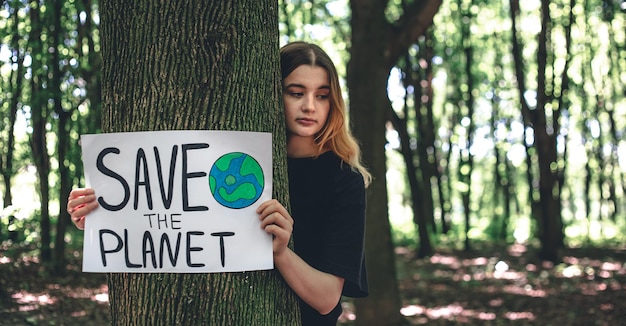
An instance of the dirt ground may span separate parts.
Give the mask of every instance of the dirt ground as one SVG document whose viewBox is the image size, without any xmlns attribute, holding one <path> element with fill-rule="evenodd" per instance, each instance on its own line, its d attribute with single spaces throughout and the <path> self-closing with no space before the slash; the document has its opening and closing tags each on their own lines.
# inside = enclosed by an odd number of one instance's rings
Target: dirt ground
<svg viewBox="0 0 626 326">
<path fill-rule="evenodd" d="M 563 252 L 563 262 L 555 265 L 537 260 L 534 252 L 521 244 L 500 249 L 494 248 L 478 250 L 473 252 L 443 251 L 426 259 L 414 259 L 414 253 L 403 248 L 397 250 L 399 282 L 403 303 L 402 313 L 410 325 L 610 325 L 626 324 L 626 249 L 569 249 Z M 48 276 L 37 259 L 23 253 L 13 257 L 4 254 L 8 251 L 0 251 L 0 325 L 108 325 L 110 318 L 105 274 L 80 273 L 80 253 L 74 253 L 65 277 Z M 351 325 L 355 315 L 350 300 L 345 305 L 340 325 Z"/>
</svg>

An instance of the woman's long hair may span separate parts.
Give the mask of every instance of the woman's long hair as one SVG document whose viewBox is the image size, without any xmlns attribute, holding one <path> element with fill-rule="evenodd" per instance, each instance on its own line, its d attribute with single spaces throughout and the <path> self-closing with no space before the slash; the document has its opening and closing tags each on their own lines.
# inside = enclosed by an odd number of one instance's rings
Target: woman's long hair
<svg viewBox="0 0 626 326">
<path fill-rule="evenodd" d="M 281 63 L 281 75 L 283 80 L 293 71 L 301 65 L 317 66 L 323 68 L 327 71 L 329 78 L 330 94 L 329 98 L 330 104 L 330 111 L 326 122 L 322 129 L 315 136 L 315 142 L 318 146 L 318 155 L 322 153 L 325 149 L 329 149 L 336 153 L 340 158 L 362 174 L 366 187 L 371 181 L 371 175 L 363 165 L 361 161 L 361 153 L 359 145 L 352 133 L 347 120 L 346 107 L 343 99 L 337 71 L 332 61 L 325 51 L 318 46 L 313 44 L 302 42 L 292 42 L 282 47 L 280 51 Z"/>
</svg>

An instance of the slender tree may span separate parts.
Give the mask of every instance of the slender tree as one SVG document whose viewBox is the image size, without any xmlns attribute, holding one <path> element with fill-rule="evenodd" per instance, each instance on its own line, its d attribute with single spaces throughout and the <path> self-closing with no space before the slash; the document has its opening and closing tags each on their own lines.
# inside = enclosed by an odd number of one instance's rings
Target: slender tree
<svg viewBox="0 0 626 326">
<path fill-rule="evenodd" d="M 459 180 L 463 205 L 465 222 L 465 226 L 464 249 L 467 251 L 471 249 L 471 244 L 469 234 L 471 227 L 471 216 L 472 212 L 471 208 L 472 188 L 472 174 L 474 171 L 474 156 L 472 152 L 472 147 L 474 143 L 474 134 L 476 126 L 474 114 L 475 97 L 474 94 L 475 89 L 474 82 L 475 78 L 472 70 L 474 62 L 474 50 L 470 35 L 470 30 L 474 20 L 472 12 L 474 1 L 464 2 L 466 1 L 460 0 L 459 5 L 462 11 L 462 23 L 461 30 L 464 61 L 464 79 L 462 89 L 466 89 L 459 104 L 465 107 L 465 112 L 464 116 L 469 120 L 465 133 L 465 143 L 460 152 L 459 172 Z"/>
<path fill-rule="evenodd" d="M 38 191 L 40 198 L 39 224 L 41 237 L 40 246 L 41 257 L 42 261 L 47 263 L 52 261 L 51 240 L 51 222 L 49 209 L 50 193 L 49 177 L 50 173 L 50 154 L 48 153 L 47 124 L 50 111 L 48 105 L 49 91 L 45 86 L 48 82 L 48 76 L 46 72 L 49 62 L 49 57 L 41 55 L 33 57 L 31 66 L 30 95 L 29 107 L 30 111 L 32 132 L 29 139 L 33 160 L 37 169 L 38 183 Z M 29 12 L 30 16 L 31 30 L 29 36 L 29 47 L 30 53 L 41 54 L 45 47 L 41 40 L 47 40 L 44 28 L 46 14 L 39 1 L 30 1 L 31 6 Z"/>
<path fill-rule="evenodd" d="M 11 206 L 13 200 L 11 188 L 12 184 L 12 178 L 15 172 L 14 163 L 15 141 L 15 127 L 18 109 L 22 94 L 22 89 L 24 82 L 24 55 L 19 51 L 20 45 L 20 35 L 17 31 L 19 25 L 20 19 L 16 13 L 18 9 L 17 5 L 13 8 L 14 13 L 11 26 L 14 30 L 11 40 L 12 63 L 16 64 L 16 69 L 12 70 L 7 87 L 8 92 L 3 94 L 3 98 L 9 98 L 8 105 L 8 117 L 5 118 L 4 114 L 0 114 L 1 119 L 0 126 L 2 126 L 3 139 L 0 143 L 2 146 L 2 151 L 0 154 L 0 173 L 3 178 L 3 208 Z M 8 238 L 12 240 L 16 240 L 17 232 L 8 230 Z M 7 226 L 11 225 L 14 221 L 15 217 L 11 213 L 7 220 Z M 0 240 L 4 231 L 0 228 Z"/>
<path fill-rule="evenodd" d="M 59 200 L 59 209 L 56 227 L 56 235 L 54 243 L 53 258 L 53 272 L 58 275 L 64 274 L 66 270 L 65 245 L 65 232 L 70 218 L 65 208 L 67 205 L 67 195 L 71 190 L 72 186 L 69 167 L 68 153 L 70 146 L 70 140 L 69 119 L 71 115 L 71 111 L 65 109 L 63 104 L 65 98 L 62 85 L 63 81 L 63 75 L 61 63 L 62 61 L 60 52 L 63 47 L 64 35 L 64 31 L 61 21 L 61 17 L 65 16 L 62 10 L 63 1 L 52 1 L 47 10 L 51 11 L 50 16 L 50 31 L 49 36 L 50 44 L 49 48 L 51 65 L 50 66 L 51 74 L 50 83 L 52 106 L 52 111 L 54 114 L 57 131 L 56 153 L 59 166 L 58 170 L 59 180 L 58 196 Z"/>
<path fill-rule="evenodd" d="M 554 61 L 553 52 L 548 51 L 551 44 L 552 31 L 551 10 L 550 0 L 542 0 L 540 8 L 541 20 L 541 29 L 537 37 L 537 92 L 536 103 L 534 110 L 524 97 L 527 91 L 523 69 L 523 62 L 520 43 L 517 39 L 517 18 L 519 14 L 519 3 L 515 0 L 510 0 L 510 6 L 512 22 L 513 51 L 519 95 L 524 121 L 528 126 L 532 126 L 533 134 L 533 148 L 537 158 L 539 203 L 534 210 L 537 223 L 541 249 L 540 256 L 544 259 L 552 261 L 558 261 L 558 250 L 563 247 L 563 235 L 561 213 L 561 189 L 559 183 L 559 157 L 557 149 L 557 141 L 561 131 L 560 118 L 563 108 L 558 106 L 558 102 L 553 103 L 555 86 Z M 567 74 L 567 70 L 560 73 Z M 533 165 L 528 165 L 530 170 Z M 567 49 L 569 53 L 569 43 Z"/>
<path fill-rule="evenodd" d="M 273 1 L 140 1 L 108 0 L 101 3 L 101 19 L 103 68 L 103 132 L 186 129 L 241 130 L 272 132 L 274 136 L 275 198 L 287 203 L 284 121 L 281 100 L 278 49 L 277 3 Z M 109 278 L 110 298 L 113 325 L 298 325 L 299 317 L 295 298 L 274 271 L 215 274 L 112 274 Z"/>
<path fill-rule="evenodd" d="M 419 42 L 419 51 L 415 56 L 408 53 L 404 56 L 404 62 L 399 66 L 402 71 L 402 77 L 406 94 L 403 107 L 403 116 L 401 117 L 392 109 L 390 109 L 391 119 L 394 128 L 398 133 L 400 141 L 400 150 L 404 159 L 410 194 L 413 217 L 418 233 L 418 240 L 417 257 L 421 258 L 431 255 L 434 251 L 431 242 L 429 230 L 435 233 L 433 193 L 431 187 L 431 177 L 435 177 L 435 170 L 434 165 L 436 161 L 433 154 L 432 164 L 428 152 L 429 147 L 434 149 L 434 123 L 432 123 L 432 103 L 431 96 L 433 91 L 430 87 L 432 69 L 424 57 L 428 51 L 426 46 L 422 47 L 427 42 Z"/>
</svg>

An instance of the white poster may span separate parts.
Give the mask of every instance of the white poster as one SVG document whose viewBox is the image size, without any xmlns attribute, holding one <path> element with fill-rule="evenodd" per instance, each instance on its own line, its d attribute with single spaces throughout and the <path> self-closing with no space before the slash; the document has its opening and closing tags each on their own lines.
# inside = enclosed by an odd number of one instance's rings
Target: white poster
<svg viewBox="0 0 626 326">
<path fill-rule="evenodd" d="M 272 237 L 261 229 L 256 207 L 272 197 L 272 149 L 270 133 L 227 131 L 160 131 L 152 132 L 114 133 L 80 136 L 87 187 L 94 188 L 99 207 L 86 217 L 83 254 L 83 272 L 167 272 L 182 273 L 231 272 L 273 269 Z"/>
</svg>

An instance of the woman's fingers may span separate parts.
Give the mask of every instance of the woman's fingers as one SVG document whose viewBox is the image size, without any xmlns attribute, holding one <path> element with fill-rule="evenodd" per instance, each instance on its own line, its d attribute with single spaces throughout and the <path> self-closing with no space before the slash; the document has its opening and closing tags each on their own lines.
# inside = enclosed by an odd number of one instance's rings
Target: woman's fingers
<svg viewBox="0 0 626 326">
<path fill-rule="evenodd" d="M 275 206 L 269 206 L 268 208 L 262 211 L 260 215 L 261 223 L 261 227 L 265 230 L 268 226 L 275 225 L 290 232 L 291 233 L 293 229 L 293 220 L 286 210 L 277 210 Z"/>
<path fill-rule="evenodd" d="M 92 201 L 85 204 L 79 205 L 68 211 L 69 213 L 71 210 L 70 216 L 72 221 L 76 226 L 76 227 L 80 229 L 84 229 L 85 217 L 95 209 L 99 206 L 96 201 Z"/>
<path fill-rule="evenodd" d="M 278 212 L 274 212 L 262 218 L 261 225 L 262 228 L 267 230 L 267 227 L 272 226 L 276 226 L 287 231 L 291 233 L 293 229 L 293 222 Z"/>
<path fill-rule="evenodd" d="M 85 226 L 85 216 L 81 216 L 83 217 L 78 217 L 76 218 L 72 217 L 72 220 L 76 227 L 81 230 L 84 230 Z"/>
<path fill-rule="evenodd" d="M 96 199 L 93 189 L 89 188 L 78 188 L 72 190 L 69 195 L 67 205 L 67 210 L 70 215 L 81 206 Z"/>
<path fill-rule="evenodd" d="M 98 206 L 95 195 L 88 195 L 86 196 L 80 197 L 68 200 L 67 206 L 67 210 L 70 216 L 77 217 L 85 216 L 93 210 Z"/>
<path fill-rule="evenodd" d="M 90 188 L 76 188 L 71 191 L 69 196 L 69 200 L 73 200 L 72 199 L 88 195 L 96 194 L 95 193 L 94 189 Z"/>
<path fill-rule="evenodd" d="M 84 229 L 85 220 L 85 216 L 98 207 L 95 194 L 93 189 L 89 188 L 79 188 L 71 191 L 69 197 L 68 196 L 67 210 L 70 215 L 72 221 L 80 230 Z"/>
<path fill-rule="evenodd" d="M 271 207 L 277 205 L 282 206 L 277 200 L 273 199 L 263 202 L 257 209 L 256 212 L 262 216 L 264 214 L 262 213 L 266 211 Z"/>
<path fill-rule="evenodd" d="M 293 231 L 293 219 L 281 203 L 276 200 L 272 199 L 261 204 L 257 210 L 257 212 L 261 221 L 261 227 L 268 233 L 273 235 L 273 249 L 275 254 L 282 252 L 286 248 Z"/>
<path fill-rule="evenodd" d="M 71 216 L 82 217 L 87 215 L 92 212 L 92 211 L 98 207 L 98 203 L 94 200 L 92 200 L 79 205 L 78 205 L 74 207 L 72 213 L 70 214 Z"/>
<path fill-rule="evenodd" d="M 291 216 L 281 203 L 274 199 L 265 202 L 261 204 L 257 210 L 261 220 L 264 220 L 268 216 L 274 213 L 278 213 L 287 221 L 293 225 L 293 220 Z"/>
<path fill-rule="evenodd" d="M 78 209 L 83 206 L 95 202 L 96 198 L 97 197 L 94 194 L 88 195 L 68 200 L 68 212 L 71 214 Z"/>
</svg>

